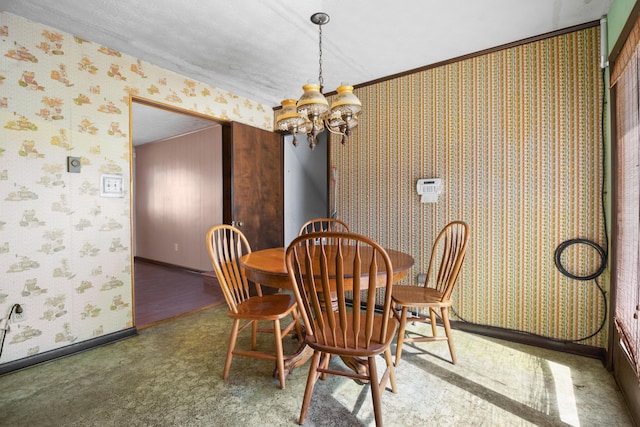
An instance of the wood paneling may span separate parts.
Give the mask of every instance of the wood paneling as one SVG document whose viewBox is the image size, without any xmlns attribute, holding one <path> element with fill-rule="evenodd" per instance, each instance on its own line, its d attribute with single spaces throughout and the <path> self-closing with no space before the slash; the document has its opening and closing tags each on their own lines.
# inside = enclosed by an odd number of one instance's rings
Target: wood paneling
<svg viewBox="0 0 640 427">
<path fill-rule="evenodd" d="M 210 226 L 222 223 L 222 135 L 220 125 L 197 132 L 136 147 L 135 191 L 136 215 L 135 225 L 136 241 L 136 256 L 203 271 L 210 270 L 211 266 L 204 242 L 204 238 Z"/>
</svg>

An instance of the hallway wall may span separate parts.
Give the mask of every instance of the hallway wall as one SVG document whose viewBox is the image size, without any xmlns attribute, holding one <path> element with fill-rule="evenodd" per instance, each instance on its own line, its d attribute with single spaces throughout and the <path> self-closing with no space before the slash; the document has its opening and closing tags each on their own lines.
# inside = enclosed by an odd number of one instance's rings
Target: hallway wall
<svg viewBox="0 0 640 427">
<path fill-rule="evenodd" d="M 136 256 L 201 271 L 208 271 L 213 268 L 203 239 L 211 226 L 223 223 L 222 134 L 221 126 L 216 125 L 204 130 L 135 147 L 135 185 L 134 198 L 136 207 L 135 212 Z"/>
</svg>

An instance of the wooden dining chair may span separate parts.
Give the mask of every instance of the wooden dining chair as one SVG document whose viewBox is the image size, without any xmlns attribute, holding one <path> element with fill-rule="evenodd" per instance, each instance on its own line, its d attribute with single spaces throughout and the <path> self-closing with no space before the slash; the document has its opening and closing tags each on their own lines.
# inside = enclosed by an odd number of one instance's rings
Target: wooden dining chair
<svg viewBox="0 0 640 427">
<path fill-rule="evenodd" d="M 438 235 L 432 247 L 426 280 L 423 286 L 399 285 L 394 287 L 392 295 L 395 316 L 399 322 L 399 327 L 395 361 L 396 367 L 400 363 L 403 343 L 408 342 L 424 342 L 444 340 L 448 342 L 452 363 L 456 364 L 456 356 L 451 333 L 448 310 L 452 303 L 451 296 L 466 254 L 470 231 L 468 224 L 462 221 L 453 221 L 445 226 Z M 410 322 L 431 322 L 432 336 L 407 337 L 405 333 L 409 308 L 414 308 L 418 310 L 416 317 L 411 317 Z M 436 326 L 438 310 L 445 330 L 445 336 L 438 336 Z M 428 310 L 428 316 L 421 311 Z"/>
<path fill-rule="evenodd" d="M 299 421 L 300 425 L 304 423 L 316 381 L 328 374 L 344 376 L 370 383 L 376 426 L 382 426 L 381 395 L 390 380 L 392 392 L 396 393 L 396 382 L 390 346 L 397 326 L 391 314 L 391 295 L 393 279 L 393 268 L 389 257 L 385 250 L 370 238 L 353 233 L 338 232 L 307 233 L 294 239 L 286 250 L 286 265 L 306 330 L 305 343 L 314 350 L 308 376 Z M 330 359 L 333 355 L 345 358 L 356 358 L 365 363 L 363 370 L 337 369 L 329 366 Z M 386 292 L 381 311 L 376 312 L 376 286 L 384 288 Z M 383 354 L 387 366 L 379 382 L 376 366 L 376 356 Z M 345 295 L 347 289 L 353 289 L 353 302 L 349 302 Z"/>
<path fill-rule="evenodd" d="M 303 224 L 299 231 L 298 235 L 301 235 L 314 232 L 324 232 L 328 231 L 349 232 L 349 228 L 345 222 L 336 218 L 315 218 L 310 220 Z"/>
<path fill-rule="evenodd" d="M 282 339 L 290 333 L 296 333 L 298 338 L 302 343 L 302 331 L 295 297 L 291 294 L 280 293 L 263 296 L 260 284 L 255 283 L 255 291 L 256 295 L 252 296 L 248 282 L 239 265 L 239 258 L 252 251 L 246 238 L 239 229 L 228 225 L 219 225 L 211 228 L 207 233 L 206 241 L 212 264 L 229 309 L 228 316 L 233 320 L 233 324 L 224 368 L 223 379 L 227 380 L 233 355 L 257 358 L 275 360 L 281 388 L 285 389 L 285 375 Z M 266 332 L 273 333 L 275 338 L 275 352 L 268 353 L 257 350 L 257 332 Z M 236 349 L 238 335 L 251 325 L 251 350 Z M 273 321 L 273 328 L 258 328 L 258 321 Z M 292 321 L 282 328 L 281 321 L 291 315 Z"/>
</svg>

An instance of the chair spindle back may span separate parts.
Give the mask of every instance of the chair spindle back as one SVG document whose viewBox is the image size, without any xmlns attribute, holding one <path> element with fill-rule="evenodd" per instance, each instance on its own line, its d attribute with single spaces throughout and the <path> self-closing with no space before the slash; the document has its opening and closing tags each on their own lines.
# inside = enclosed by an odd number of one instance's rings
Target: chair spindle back
<svg viewBox="0 0 640 427">
<path fill-rule="evenodd" d="M 443 301 L 450 299 L 452 292 L 465 257 L 469 238 L 469 228 L 468 224 L 462 221 L 453 221 L 443 228 L 437 237 L 432 248 L 425 286 L 432 287 L 441 293 Z"/>
<path fill-rule="evenodd" d="M 286 260 L 289 273 L 299 305 L 303 308 L 302 314 L 307 333 L 313 335 L 313 339 L 317 344 L 329 347 L 340 348 L 342 352 L 355 355 L 372 351 L 377 347 L 382 348 L 387 340 L 390 317 L 393 270 L 389 256 L 383 248 L 367 237 L 353 233 L 339 232 L 306 233 L 295 239 L 287 249 Z M 386 292 L 381 315 L 376 313 L 376 288 L 384 288 Z M 381 317 L 375 322 L 374 317 Z"/>
<path fill-rule="evenodd" d="M 310 220 L 303 224 L 299 231 L 298 235 L 316 232 L 348 232 L 350 231 L 346 223 L 338 219 L 334 218 L 316 218 Z"/>
<path fill-rule="evenodd" d="M 229 308 L 232 312 L 237 313 L 237 306 L 250 297 L 250 288 L 245 276 L 241 273 L 241 269 L 239 263 L 239 259 L 244 255 L 251 252 L 251 249 L 247 239 L 240 230 L 232 226 L 225 224 L 213 227 L 207 232 L 206 241 L 208 250 L 215 272 Z M 257 293 L 260 297 L 262 294 L 259 284 L 255 284 Z"/>
</svg>

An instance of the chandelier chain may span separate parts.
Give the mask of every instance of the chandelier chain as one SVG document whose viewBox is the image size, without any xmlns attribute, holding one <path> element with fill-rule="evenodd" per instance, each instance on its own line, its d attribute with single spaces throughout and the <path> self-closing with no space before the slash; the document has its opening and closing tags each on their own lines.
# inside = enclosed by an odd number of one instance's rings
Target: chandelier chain
<svg viewBox="0 0 640 427">
<path fill-rule="evenodd" d="M 282 101 L 282 111 L 276 118 L 276 125 L 281 131 L 293 134 L 293 146 L 297 145 L 296 134 L 306 134 L 311 150 L 315 147 L 318 141 L 318 135 L 326 129 L 333 134 L 342 135 L 342 144 L 348 143 L 351 133 L 351 129 L 357 127 L 362 105 L 360 101 L 353 93 L 353 86 L 344 83 L 336 89 L 337 94 L 330 107 L 326 97 L 322 94 L 324 83 L 322 65 L 323 57 L 322 34 L 322 26 L 330 21 L 329 14 L 318 12 L 309 17 L 312 23 L 318 25 L 319 36 L 318 47 L 318 63 L 319 67 L 318 84 L 308 83 L 302 86 L 304 92 L 300 99 L 287 99 Z"/>
<path fill-rule="evenodd" d="M 319 26 L 318 24 L 319 32 L 319 76 L 318 78 L 320 86 L 321 91 L 322 91 L 323 85 L 322 64 L 322 28 L 321 23 Z"/>
</svg>

